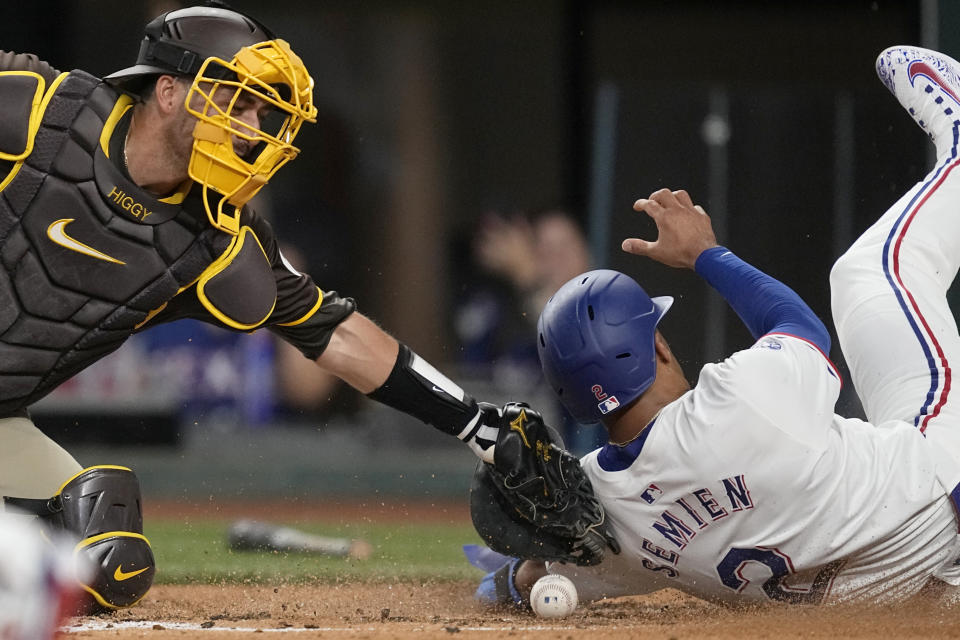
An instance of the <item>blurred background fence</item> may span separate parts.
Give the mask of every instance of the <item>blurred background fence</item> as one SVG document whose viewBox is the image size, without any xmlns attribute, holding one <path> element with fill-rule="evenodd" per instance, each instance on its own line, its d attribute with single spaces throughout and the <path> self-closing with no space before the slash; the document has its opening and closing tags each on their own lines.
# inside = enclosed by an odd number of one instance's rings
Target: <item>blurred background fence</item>
<svg viewBox="0 0 960 640">
<path fill-rule="evenodd" d="M 574 266 L 619 268 L 637 278 L 653 294 L 672 294 L 679 300 L 662 327 L 692 379 L 701 366 L 749 343 L 747 332 L 698 278 L 623 255 L 618 248 L 623 236 L 652 236 L 653 225 L 630 209 L 633 201 L 661 187 L 684 188 L 712 214 L 722 243 L 795 288 L 829 324 L 828 268 L 846 245 L 925 171 L 930 146 L 874 76 L 876 53 L 890 44 L 920 44 L 960 55 L 960 3 L 949 1 L 595 1 L 255 1 L 233 0 L 232 5 L 257 17 L 291 43 L 312 72 L 319 123 L 300 132 L 301 157 L 278 174 L 256 205 L 272 219 L 291 257 L 323 287 L 357 298 L 360 309 L 486 401 L 529 400 L 559 425 L 565 418 L 540 383 L 533 345 L 536 316 L 550 281 Z M 86 463 L 127 462 L 140 473 L 149 496 L 370 494 L 465 495 L 472 456 L 456 443 L 319 375 L 267 334 L 233 335 L 189 323 L 146 333 L 39 404 L 33 417 Z M 0 49 L 35 53 L 61 70 L 80 68 L 101 75 L 133 63 L 146 20 L 181 4 L 154 0 L 8 0 L 0 5 Z M 566 424 L 567 438 L 582 452 L 594 442 L 594 432 Z M 839 411 L 855 415 L 860 408 L 848 384 Z M 562 212 L 574 231 L 543 222 L 548 211 Z"/>
</svg>

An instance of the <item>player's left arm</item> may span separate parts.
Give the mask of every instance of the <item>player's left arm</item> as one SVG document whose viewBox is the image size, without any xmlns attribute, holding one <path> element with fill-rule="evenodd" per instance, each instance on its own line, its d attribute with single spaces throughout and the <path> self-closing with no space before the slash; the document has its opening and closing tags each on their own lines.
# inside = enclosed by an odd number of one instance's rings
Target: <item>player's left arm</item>
<svg viewBox="0 0 960 640">
<path fill-rule="evenodd" d="M 335 329 L 326 348 L 316 361 L 321 367 L 339 377 L 372 399 L 417 418 L 443 432 L 457 437 L 464 442 L 485 462 L 493 463 L 501 416 L 497 408 L 485 403 L 481 405 L 469 394 L 403 343 L 399 342 L 363 315 L 355 312 Z"/>
<path fill-rule="evenodd" d="M 742 260 L 726 248 L 720 246 L 703 251 L 695 263 L 695 271 L 724 297 L 745 324 L 755 339 L 773 333 L 790 335 L 801 338 L 815 345 L 825 354 L 829 353 L 831 342 L 830 335 L 824 324 L 798 294 L 786 285 Z"/>
<path fill-rule="evenodd" d="M 399 342 L 370 319 L 357 311 L 354 300 L 319 288 L 308 275 L 301 273 L 282 255 L 270 226 L 265 220 L 251 214 L 249 224 L 254 228 L 273 267 L 277 286 L 277 302 L 269 322 L 270 330 L 297 348 L 320 367 L 373 399 L 417 418 L 463 441 L 483 460 L 492 463 L 500 416 L 499 411 L 490 405 L 480 403 L 405 345 Z"/>
<path fill-rule="evenodd" d="M 694 269 L 724 297 L 745 323 L 755 338 L 773 334 L 770 338 L 758 342 L 755 349 L 738 352 L 723 362 L 705 367 L 696 388 L 700 393 L 701 406 L 721 398 L 749 407 L 766 422 L 813 447 L 824 446 L 824 429 L 817 429 L 829 423 L 840 386 L 840 378 L 828 357 L 830 338 L 827 329 L 805 302 L 789 287 L 748 264 L 717 243 L 710 220 L 702 208 L 693 204 L 686 192 L 660 190 L 647 199 L 638 200 L 634 209 L 646 211 L 657 224 L 660 237 L 653 243 L 631 237 L 623 242 L 624 251 L 648 256 L 670 266 Z M 724 393 L 710 393 L 711 389 L 723 389 Z M 779 337 L 786 335 L 800 340 Z"/>
<path fill-rule="evenodd" d="M 352 299 L 339 297 L 335 292 L 318 291 L 321 301 L 312 315 L 296 324 L 270 326 L 272 331 L 298 348 L 322 369 L 336 376 L 370 398 L 415 417 L 445 433 L 456 436 L 463 441 L 482 459 L 492 463 L 499 413 L 488 406 L 481 407 L 475 399 L 406 346 L 395 339 L 370 319 L 356 310 Z"/>
</svg>

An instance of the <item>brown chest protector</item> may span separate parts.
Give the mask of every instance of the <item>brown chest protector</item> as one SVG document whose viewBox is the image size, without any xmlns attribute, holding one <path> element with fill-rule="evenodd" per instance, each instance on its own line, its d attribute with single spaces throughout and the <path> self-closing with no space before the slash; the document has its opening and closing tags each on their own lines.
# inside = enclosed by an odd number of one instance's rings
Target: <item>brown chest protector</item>
<svg viewBox="0 0 960 640">
<path fill-rule="evenodd" d="M 101 136 L 120 115 L 123 99 L 112 89 L 86 73 L 75 71 L 62 78 L 43 110 L 30 152 L 0 184 L 0 325 L 0 416 L 15 413 L 49 392 L 62 381 L 120 346 L 151 314 L 196 280 L 227 246 L 231 238 L 205 225 L 205 215 L 191 213 L 189 204 L 161 202 L 138 187 L 108 160 Z"/>
</svg>

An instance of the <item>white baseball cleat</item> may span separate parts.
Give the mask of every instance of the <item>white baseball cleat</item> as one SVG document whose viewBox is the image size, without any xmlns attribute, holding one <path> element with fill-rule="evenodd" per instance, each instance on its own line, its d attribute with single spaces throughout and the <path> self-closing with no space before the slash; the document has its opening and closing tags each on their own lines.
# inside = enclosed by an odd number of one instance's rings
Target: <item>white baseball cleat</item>
<svg viewBox="0 0 960 640">
<path fill-rule="evenodd" d="M 938 158 L 956 151 L 960 129 L 960 63 L 939 52 L 912 46 L 894 46 L 883 51 L 877 58 L 876 67 L 878 76 L 923 130 L 927 132 L 936 146 Z"/>
</svg>

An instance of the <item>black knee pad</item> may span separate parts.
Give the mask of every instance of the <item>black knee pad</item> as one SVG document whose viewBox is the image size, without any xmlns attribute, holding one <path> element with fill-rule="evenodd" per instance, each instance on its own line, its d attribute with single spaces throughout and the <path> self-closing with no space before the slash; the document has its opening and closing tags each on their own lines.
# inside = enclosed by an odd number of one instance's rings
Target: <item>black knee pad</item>
<svg viewBox="0 0 960 640">
<path fill-rule="evenodd" d="M 87 468 L 63 485 L 53 500 L 59 499 L 61 510 L 49 518 L 56 526 L 79 537 L 75 553 L 88 578 L 82 581 L 83 587 L 92 599 L 91 608 L 115 609 L 134 605 L 146 594 L 152 584 L 155 572 L 155 560 L 148 540 L 143 534 L 141 498 L 139 483 L 134 473 L 129 468 L 103 465 Z"/>
<path fill-rule="evenodd" d="M 55 531 L 65 532 L 76 540 L 75 553 L 81 585 L 89 596 L 82 607 L 85 613 L 128 607 L 137 603 L 149 591 L 155 572 L 155 561 L 149 541 L 143 534 L 141 500 L 139 483 L 134 473 L 126 467 L 102 465 L 86 468 L 64 484 L 58 493 L 48 500 L 24 500 L 7 498 L 7 503 L 34 512 Z"/>
<path fill-rule="evenodd" d="M 155 571 L 155 561 L 149 542 L 142 534 L 122 531 L 114 531 L 85 539 L 78 544 L 75 552 L 80 565 L 86 567 L 87 579 L 82 581 L 82 586 L 91 599 L 85 608 L 89 611 L 117 609 L 134 605 L 146 594 L 152 584 Z"/>
</svg>

